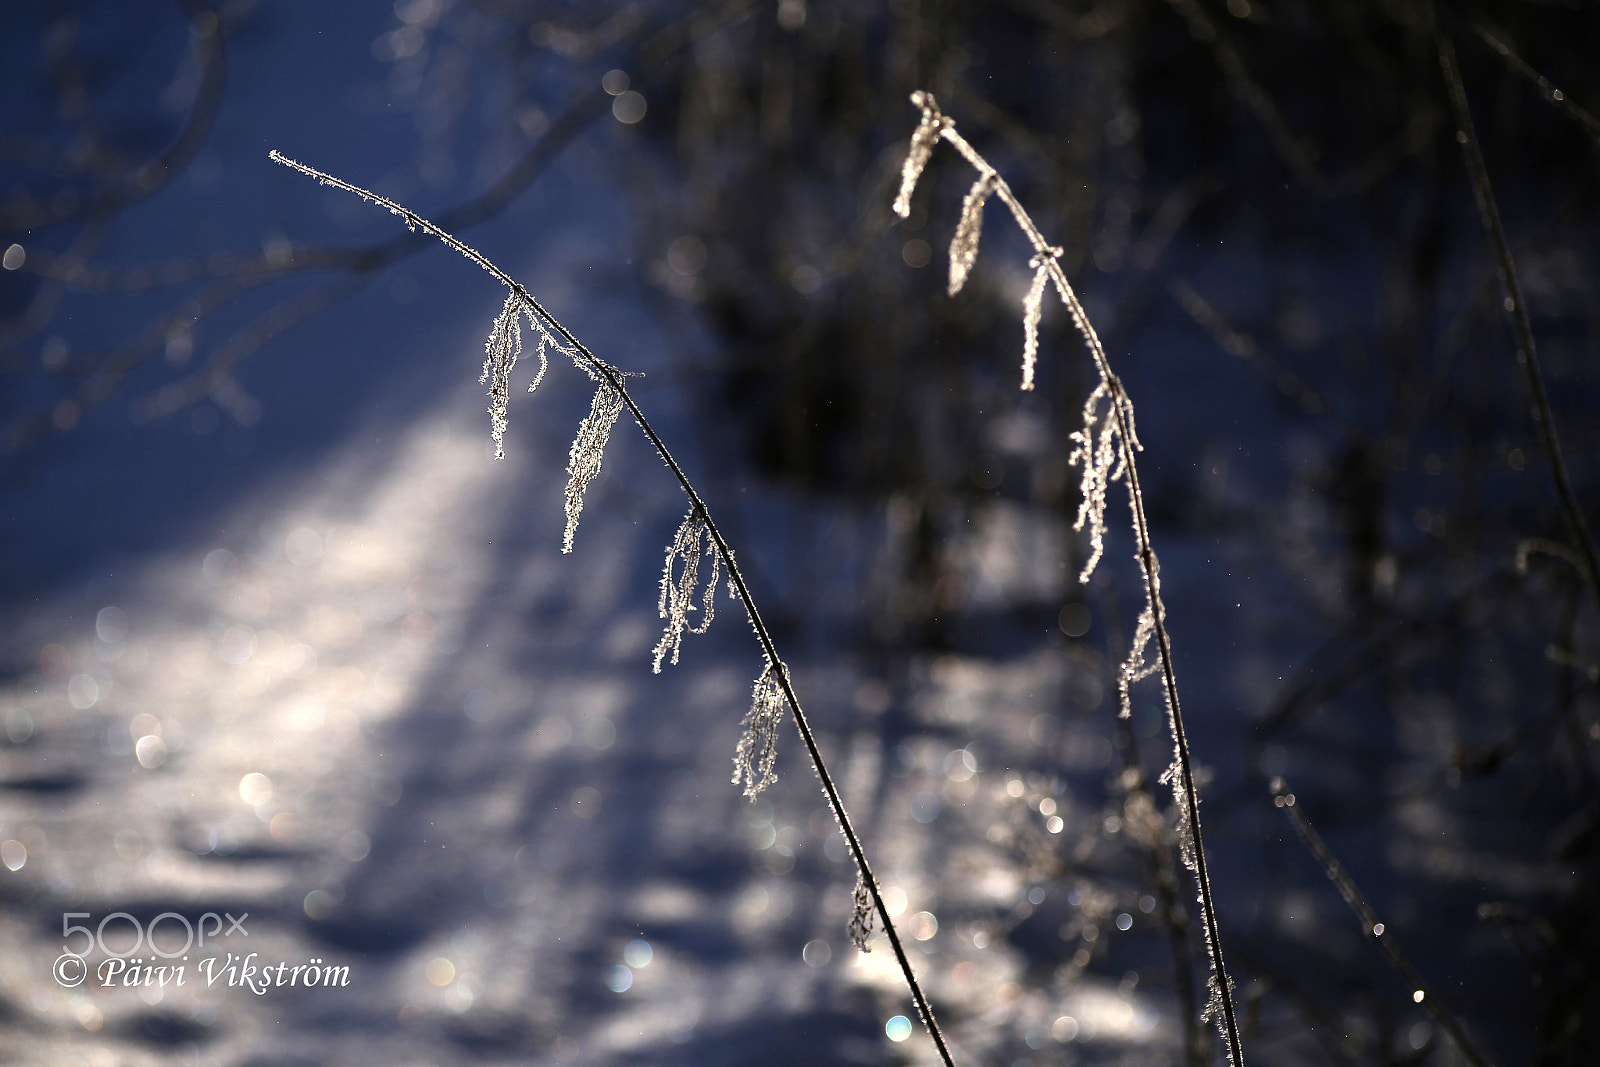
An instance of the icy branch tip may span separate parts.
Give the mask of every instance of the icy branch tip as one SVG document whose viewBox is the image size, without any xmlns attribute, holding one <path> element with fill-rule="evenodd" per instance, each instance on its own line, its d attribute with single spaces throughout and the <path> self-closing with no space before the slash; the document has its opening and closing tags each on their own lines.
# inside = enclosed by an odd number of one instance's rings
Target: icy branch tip
<svg viewBox="0 0 1600 1067">
<path fill-rule="evenodd" d="M 268 151 L 270 160 L 300 172 L 317 178 L 325 183 L 330 182 L 330 177 L 286 155 L 275 148 Z"/>
</svg>

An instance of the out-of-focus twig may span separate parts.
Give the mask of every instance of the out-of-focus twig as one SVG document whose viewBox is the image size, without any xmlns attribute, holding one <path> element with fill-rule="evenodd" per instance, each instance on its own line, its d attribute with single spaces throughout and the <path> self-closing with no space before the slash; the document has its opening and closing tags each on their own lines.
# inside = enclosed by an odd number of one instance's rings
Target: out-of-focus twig
<svg viewBox="0 0 1600 1067">
<path fill-rule="evenodd" d="M 1600 569 L 1589 528 L 1570 482 L 1535 345 L 1531 323 L 1475 129 L 1454 46 L 1441 29 L 1435 33 L 1438 57 L 1458 127 L 1456 138 L 1462 148 L 1480 211 L 1481 221 L 1495 249 L 1519 350 L 1517 359 L 1524 371 L 1533 400 L 1532 415 L 1540 433 L 1569 535 L 1587 564 L 1586 580 L 1591 591 L 1600 602 Z"/>
<path fill-rule="evenodd" d="M 1474 1046 L 1453 1014 L 1428 992 L 1420 975 L 1381 922 L 1355 883 L 1300 809 L 1296 798 L 1282 778 L 1274 778 L 1270 784 L 1275 806 L 1282 810 L 1302 840 L 1361 922 L 1364 934 L 1378 943 L 1389 963 L 1404 977 L 1412 992 L 1413 1001 L 1424 1006 L 1434 1018 L 1449 1034 L 1464 1057 L 1476 1067 L 1489 1067 L 1489 1062 Z"/>
<path fill-rule="evenodd" d="M 1569 95 L 1557 87 L 1513 51 L 1503 38 L 1480 22 L 1472 25 L 1473 31 L 1502 61 L 1512 71 L 1532 83 L 1544 97 L 1580 126 L 1592 137 L 1600 142 L 1600 120 L 1572 100 Z"/>
</svg>

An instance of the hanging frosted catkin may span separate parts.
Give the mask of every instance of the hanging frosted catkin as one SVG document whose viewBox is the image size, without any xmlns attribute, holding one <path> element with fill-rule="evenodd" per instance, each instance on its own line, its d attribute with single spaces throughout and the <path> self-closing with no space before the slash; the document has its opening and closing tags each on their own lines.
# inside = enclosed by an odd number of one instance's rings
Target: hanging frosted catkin
<svg viewBox="0 0 1600 1067">
<path fill-rule="evenodd" d="M 982 225 L 983 207 L 995 187 L 996 175 L 991 172 L 981 175 L 966 196 L 950 248 L 948 295 L 954 297 L 963 288 L 977 255 Z"/>
<path fill-rule="evenodd" d="M 907 157 L 902 168 L 901 183 L 898 194 L 893 204 L 893 211 L 902 218 L 908 217 L 910 212 L 910 201 L 918 180 L 947 121 L 940 114 L 931 94 L 920 91 L 912 94 L 911 101 L 922 109 L 922 117 L 918 127 L 913 133 Z"/>
<path fill-rule="evenodd" d="M 734 760 L 733 784 L 742 785 L 746 797 L 753 799 L 777 780 L 774 771 L 776 756 L 776 735 L 784 713 L 784 694 L 777 680 L 774 666 L 768 663 L 753 686 L 752 703 L 741 724 L 743 732 L 737 745 Z"/>
<path fill-rule="evenodd" d="M 659 674 L 663 661 L 670 655 L 670 663 L 677 666 L 683 633 L 705 634 L 714 617 L 715 592 L 720 575 L 720 559 L 710 538 L 703 513 L 692 505 L 673 539 L 667 547 L 658 603 L 659 616 L 667 621 L 664 633 L 654 650 L 653 671 Z M 694 594 L 698 586 L 699 565 L 702 555 L 709 555 L 711 562 L 710 576 L 705 584 L 701 605 L 702 619 L 698 626 L 689 625 L 688 613 L 695 610 Z"/>
<path fill-rule="evenodd" d="M 623 396 L 607 379 L 591 369 L 589 374 L 598 382 L 590 412 L 580 425 L 569 451 L 568 480 L 565 492 L 565 510 L 567 521 L 563 539 L 563 553 L 571 553 L 587 487 L 600 472 L 604 451 L 612 428 L 624 407 Z"/>
<path fill-rule="evenodd" d="M 1035 370 L 1038 348 L 1038 330 L 1042 316 L 1043 295 L 1054 261 L 1062 255 L 1062 248 L 1052 247 L 1045 252 L 1037 254 L 1029 261 L 1035 272 L 1024 300 L 1024 328 L 1025 334 L 1021 389 L 1025 391 L 1033 391 L 1035 380 Z"/>
<path fill-rule="evenodd" d="M 491 438 L 495 447 L 495 459 L 504 459 L 503 438 L 508 426 L 507 414 L 510 375 L 520 355 L 522 346 L 520 323 L 522 312 L 520 304 L 514 294 L 510 294 L 495 321 L 486 342 L 486 357 L 482 374 L 479 381 L 490 386 L 488 411 L 491 421 Z"/>
</svg>

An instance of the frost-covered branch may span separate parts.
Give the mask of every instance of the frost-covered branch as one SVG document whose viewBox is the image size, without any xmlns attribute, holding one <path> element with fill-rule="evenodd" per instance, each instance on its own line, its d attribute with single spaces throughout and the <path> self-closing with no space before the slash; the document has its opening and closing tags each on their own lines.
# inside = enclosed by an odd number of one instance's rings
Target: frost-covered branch
<svg viewBox="0 0 1600 1067">
<path fill-rule="evenodd" d="M 1141 449 L 1134 428 L 1133 406 L 1059 261 L 1061 250 L 1049 244 L 1000 174 L 961 136 L 930 93 L 918 91 L 910 98 L 922 113 L 904 165 L 894 211 L 906 218 L 916 185 L 939 139 L 948 142 L 978 171 L 978 180 L 966 197 L 951 248 L 950 292 L 957 292 L 976 258 L 983 205 L 992 192 L 1008 209 L 1033 249 L 1034 280 L 1024 302 L 1024 348 L 1022 389 L 1032 389 L 1038 344 L 1037 331 L 1045 282 L 1054 289 L 1091 354 L 1100 381 L 1085 403 L 1083 428 L 1073 434 L 1069 462 L 1082 468 L 1082 501 L 1075 528 L 1090 531 L 1091 556 L 1079 579 L 1086 582 L 1102 556 L 1107 492 L 1112 481 L 1126 484 L 1138 559 L 1144 579 L 1146 605 L 1120 676 L 1126 714 L 1126 694 L 1130 684 L 1158 669 L 1164 683 L 1169 724 L 1174 742 L 1174 758 L 1161 780 L 1171 787 L 1177 812 L 1182 860 L 1195 874 L 1211 971 L 1211 997 L 1204 1016 L 1215 1017 L 1233 1065 L 1243 1064 L 1231 983 L 1227 976 L 1203 843 L 1191 759 L 1182 717 L 1160 587 L 1160 565 L 1153 548 L 1134 455 Z M 1151 637 L 1157 642 L 1158 668 L 1146 666 L 1146 650 Z"/>
<path fill-rule="evenodd" d="M 597 383 L 594 402 L 571 448 L 566 495 L 567 524 L 562 549 L 570 552 L 585 489 L 597 472 L 612 425 L 625 408 L 678 482 L 690 505 L 689 515 L 668 552 L 662 604 L 668 613 L 668 631 L 657 651 L 657 667 L 664 647 L 672 647 L 674 660 L 683 628 L 699 633 L 710 620 L 711 588 L 704 602 L 705 616 L 698 630 L 687 626 L 688 602 L 675 600 L 667 587 L 692 595 L 695 574 L 688 573 L 688 589 L 670 577 L 680 542 L 694 541 L 694 559 L 698 558 L 701 525 L 751 623 L 765 660 L 736 756 L 736 768 L 753 773 L 744 777 L 747 795 L 755 796 L 774 779 L 776 719 L 786 703 L 858 869 L 856 908 L 850 927 L 852 939 L 871 922 L 862 920 L 861 893 L 863 887 L 881 921 L 919 1015 L 946 1067 L 955 1065 L 928 1000 L 913 971 L 862 846 L 792 686 L 790 675 L 756 606 L 745 579 L 703 499 L 627 390 L 626 375 L 594 354 L 522 286 L 482 254 L 439 227 L 392 200 L 272 151 L 269 158 L 330 186 L 352 193 L 393 213 L 412 230 L 427 232 L 485 270 L 508 290 L 507 304 L 490 331 L 484 381 L 491 384 L 491 433 L 498 447 L 504 434 L 510 372 L 520 350 L 520 320 L 506 315 L 517 304 L 541 337 L 541 358 L 546 344 L 565 353 Z M 710 586 L 716 585 L 715 565 Z"/>
</svg>

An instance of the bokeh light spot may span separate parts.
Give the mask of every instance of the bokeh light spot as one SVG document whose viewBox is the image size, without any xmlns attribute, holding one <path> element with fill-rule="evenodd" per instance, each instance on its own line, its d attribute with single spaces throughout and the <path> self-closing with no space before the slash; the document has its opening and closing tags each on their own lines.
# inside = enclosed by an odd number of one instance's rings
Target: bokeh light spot
<svg viewBox="0 0 1600 1067">
<path fill-rule="evenodd" d="M 309 566 L 316 563 L 322 558 L 324 550 L 323 538 L 318 532 L 308 527 L 299 527 L 292 531 L 285 540 L 284 552 L 289 561 L 297 566 Z"/>
<path fill-rule="evenodd" d="M 155 769 L 159 767 L 165 762 L 168 752 L 166 744 L 161 737 L 150 734 L 139 737 L 135 745 L 134 751 L 139 764 L 146 769 Z"/>
<path fill-rule="evenodd" d="M 930 823 L 938 817 L 941 806 L 940 798 L 931 792 L 923 791 L 915 795 L 910 802 L 910 812 L 914 820 L 920 823 Z"/>
<path fill-rule="evenodd" d="M 249 772 L 240 779 L 239 790 L 241 798 L 248 804 L 253 806 L 272 795 L 273 789 L 271 779 L 265 774 L 258 772 Z"/>
<path fill-rule="evenodd" d="M 436 987 L 444 987 L 448 985 L 455 979 L 456 969 L 451 960 L 443 957 L 435 957 L 426 966 L 426 976 L 428 981 Z"/>
<path fill-rule="evenodd" d="M 100 610 L 96 617 L 96 633 L 101 641 L 111 644 L 124 640 L 128 632 L 128 621 L 126 613 L 118 607 L 109 606 Z"/>
<path fill-rule="evenodd" d="M 882 889 L 881 893 L 885 907 L 892 918 L 897 918 L 904 912 L 908 905 L 908 898 L 906 892 L 898 886 L 890 886 Z"/>
<path fill-rule="evenodd" d="M 305 897 L 302 906 L 307 917 L 319 921 L 325 919 L 331 915 L 334 907 L 334 901 L 332 895 L 321 889 L 310 891 Z"/>
<path fill-rule="evenodd" d="M 7 738 L 12 744 L 20 745 L 26 743 L 34 734 L 34 724 L 31 716 L 23 709 L 14 707 L 7 710 L 5 717 L 5 730 Z"/>
<path fill-rule="evenodd" d="M 628 125 L 638 124 L 644 117 L 647 110 L 646 99 L 637 91 L 629 90 L 618 95 L 612 105 L 613 116 L 618 122 Z"/>
<path fill-rule="evenodd" d="M 297 838 L 300 826 L 300 820 L 294 813 L 285 811 L 276 813 L 269 822 L 269 833 L 273 840 L 281 844 L 290 844 Z"/>
<path fill-rule="evenodd" d="M 1061 630 L 1067 637 L 1078 638 L 1082 637 L 1090 630 L 1091 618 L 1089 610 L 1084 604 L 1074 602 L 1064 606 L 1059 613 L 1058 623 Z"/>
<path fill-rule="evenodd" d="M 653 950 L 649 942 L 642 939 L 636 939 L 628 943 L 624 948 L 623 955 L 624 962 L 629 966 L 635 969 L 641 969 L 648 966 L 653 958 Z"/>
<path fill-rule="evenodd" d="M 369 855 L 371 847 L 369 836 L 358 830 L 349 830 L 342 835 L 339 842 L 340 853 L 351 862 L 359 862 Z"/>
<path fill-rule="evenodd" d="M 68 684 L 68 698 L 73 707 L 79 710 L 85 710 L 95 705 L 102 696 L 100 685 L 94 677 L 86 674 L 80 674 L 73 677 Z"/>
<path fill-rule="evenodd" d="M 586 819 L 594 817 L 599 811 L 601 795 L 597 789 L 589 786 L 584 786 L 577 789 L 573 794 L 571 800 L 572 811 L 576 816 Z"/>
<path fill-rule="evenodd" d="M 241 625 L 229 626 L 219 640 L 218 647 L 220 654 L 226 662 L 236 665 L 243 664 L 251 658 L 255 650 L 255 632 L 249 627 Z"/>
<path fill-rule="evenodd" d="M 209 585 L 221 587 L 232 577 L 236 558 L 232 552 L 226 549 L 217 549 L 208 553 L 204 558 L 201 569 L 203 578 Z"/>
</svg>

